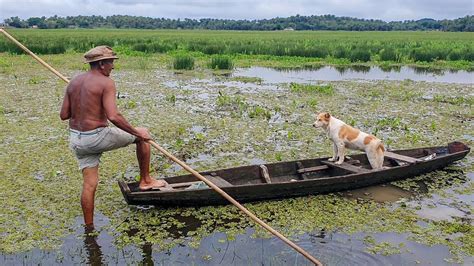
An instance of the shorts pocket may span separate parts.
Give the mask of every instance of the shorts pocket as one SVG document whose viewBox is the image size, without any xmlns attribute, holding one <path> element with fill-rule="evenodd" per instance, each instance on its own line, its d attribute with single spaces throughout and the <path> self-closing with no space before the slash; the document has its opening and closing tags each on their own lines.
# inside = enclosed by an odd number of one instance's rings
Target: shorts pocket
<svg viewBox="0 0 474 266">
<path fill-rule="evenodd" d="M 78 147 L 78 142 L 77 138 L 71 135 L 69 139 L 69 148 L 73 151 L 77 151 Z"/>
<path fill-rule="evenodd" d="M 101 152 L 105 142 L 106 144 L 107 136 L 107 129 L 102 129 L 99 133 L 89 136 L 83 136 L 81 145 L 82 144 L 84 148 L 93 152 Z"/>
</svg>

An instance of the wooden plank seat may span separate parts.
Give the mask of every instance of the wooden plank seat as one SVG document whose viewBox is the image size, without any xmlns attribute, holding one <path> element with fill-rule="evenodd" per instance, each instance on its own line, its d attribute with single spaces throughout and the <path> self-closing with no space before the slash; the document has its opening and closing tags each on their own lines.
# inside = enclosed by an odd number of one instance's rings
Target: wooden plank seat
<svg viewBox="0 0 474 266">
<path fill-rule="evenodd" d="M 327 165 L 308 167 L 304 167 L 302 163 L 303 162 L 298 161 L 297 163 L 296 161 L 297 171 L 298 175 L 301 180 L 306 180 L 308 179 L 307 175 L 318 171 L 328 169 L 328 167 Z"/>
<path fill-rule="evenodd" d="M 321 165 L 319 166 L 309 167 L 305 168 L 301 168 L 296 171 L 300 174 L 308 173 L 313 172 L 314 172 L 322 170 L 325 170 L 329 168 L 327 165 Z"/>
<path fill-rule="evenodd" d="M 204 177 L 219 187 L 224 187 L 233 186 L 233 185 L 221 177 L 220 176 L 211 174 L 212 175 L 203 175 Z"/>
<path fill-rule="evenodd" d="M 203 177 L 204 177 L 219 187 L 228 186 L 233 186 L 232 184 L 225 180 L 223 178 L 212 173 L 211 175 L 203 175 Z M 167 186 L 173 189 L 187 187 L 204 181 L 198 181 L 185 182 L 177 183 L 172 183 Z"/>
<path fill-rule="evenodd" d="M 388 158 L 405 162 L 412 163 L 412 164 L 415 163 L 424 161 L 417 158 L 406 156 L 402 155 L 387 151 L 386 150 L 384 156 Z"/>
<path fill-rule="evenodd" d="M 173 183 L 169 184 L 169 187 L 174 188 L 176 188 L 187 187 L 200 182 L 202 181 L 193 181 L 191 182 L 187 182 L 177 183 Z"/>
<path fill-rule="evenodd" d="M 336 164 L 333 162 L 325 161 L 321 161 L 321 163 L 332 167 L 335 168 L 339 168 L 350 172 L 357 173 L 366 173 L 371 172 L 371 170 L 356 166 L 344 162 L 341 164 Z"/>
</svg>

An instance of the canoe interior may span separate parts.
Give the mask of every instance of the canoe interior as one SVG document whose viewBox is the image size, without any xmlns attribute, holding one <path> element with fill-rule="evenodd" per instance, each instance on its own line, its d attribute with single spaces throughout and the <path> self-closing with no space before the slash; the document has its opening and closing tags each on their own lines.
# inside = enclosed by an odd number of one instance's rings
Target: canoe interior
<svg viewBox="0 0 474 266">
<path fill-rule="evenodd" d="M 355 172 L 332 165 L 327 165 L 327 158 L 318 158 L 295 161 L 274 163 L 264 165 L 268 171 L 268 175 L 272 184 L 285 183 L 306 180 L 313 180 L 354 174 Z M 214 183 L 220 187 L 233 186 L 243 186 L 263 184 L 268 183 L 264 176 L 261 165 L 252 165 L 213 171 L 201 172 L 202 176 L 209 177 L 211 181 L 217 180 Z M 457 152 L 462 152 L 469 148 L 463 144 L 458 142 L 454 142 L 447 146 L 403 150 L 393 151 L 399 155 L 414 158 L 418 161 L 424 161 L 441 158 Z M 201 181 L 192 174 L 178 176 L 165 178 L 170 185 L 178 185 L 172 190 L 176 192 L 189 189 L 189 186 L 183 186 L 179 187 L 179 184 L 183 184 Z M 345 161 L 345 163 L 355 166 L 354 168 L 361 168 L 359 173 L 364 173 L 364 169 L 370 172 L 371 168 L 369 163 L 365 154 L 350 155 Z M 386 156 L 384 160 L 384 168 L 387 169 L 401 166 L 410 164 L 409 163 L 394 159 Z M 122 191 L 140 193 L 137 182 L 125 183 L 121 182 Z M 314 171 L 310 170 L 318 169 Z"/>
</svg>

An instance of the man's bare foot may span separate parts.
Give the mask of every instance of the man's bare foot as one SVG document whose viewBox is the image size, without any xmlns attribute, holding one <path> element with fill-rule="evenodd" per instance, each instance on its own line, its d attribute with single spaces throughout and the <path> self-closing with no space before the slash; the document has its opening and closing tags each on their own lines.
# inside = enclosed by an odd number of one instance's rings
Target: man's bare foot
<svg viewBox="0 0 474 266">
<path fill-rule="evenodd" d="M 140 190 L 145 190 L 156 189 L 168 186 L 168 184 L 166 181 L 162 180 L 157 180 L 152 178 L 150 181 L 151 182 L 147 182 L 142 180 L 139 185 Z"/>
</svg>

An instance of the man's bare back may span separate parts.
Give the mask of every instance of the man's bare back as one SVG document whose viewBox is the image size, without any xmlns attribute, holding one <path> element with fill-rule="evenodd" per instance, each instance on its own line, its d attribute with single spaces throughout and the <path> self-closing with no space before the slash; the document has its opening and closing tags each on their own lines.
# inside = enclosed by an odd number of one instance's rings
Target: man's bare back
<svg viewBox="0 0 474 266">
<path fill-rule="evenodd" d="M 88 131 L 100 127 L 104 127 L 108 126 L 107 117 L 102 103 L 103 99 L 103 95 L 107 90 L 111 90 L 113 85 L 113 81 L 104 75 L 93 72 L 88 72 L 78 76 L 72 80 L 67 89 L 67 97 L 69 98 L 71 113 L 69 124 L 70 128 L 80 131 Z"/>
<path fill-rule="evenodd" d="M 95 129 L 99 127 L 106 127 L 110 121 L 119 128 L 142 139 L 150 139 L 149 134 L 143 134 L 143 132 L 139 132 L 127 122 L 117 109 L 116 100 L 116 92 L 115 83 L 109 77 L 111 72 L 114 68 L 113 60 L 105 60 L 100 63 L 99 68 L 92 69 L 87 72 L 76 77 L 69 84 L 66 91 L 60 115 L 62 120 L 70 119 L 69 124 L 71 129 L 82 131 L 87 131 Z"/>
</svg>

